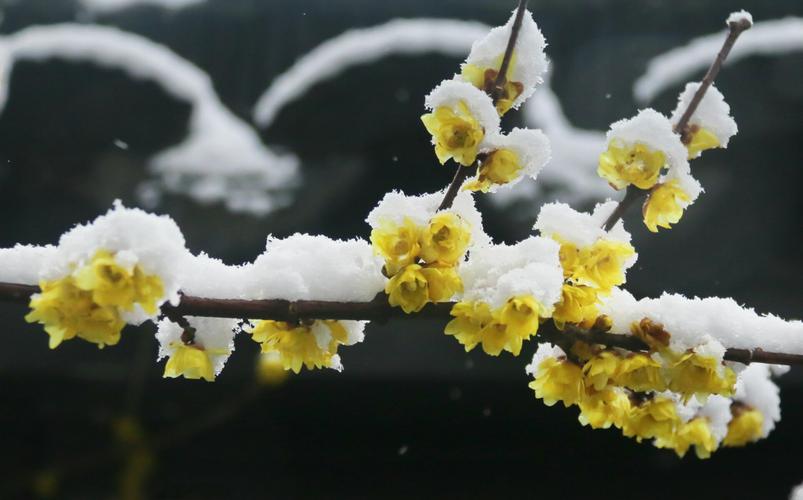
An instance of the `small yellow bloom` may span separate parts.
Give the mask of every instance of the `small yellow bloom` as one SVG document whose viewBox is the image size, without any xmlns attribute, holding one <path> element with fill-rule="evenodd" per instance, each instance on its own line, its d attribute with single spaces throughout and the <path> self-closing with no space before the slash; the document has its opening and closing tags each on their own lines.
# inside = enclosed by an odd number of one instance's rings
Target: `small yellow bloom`
<svg viewBox="0 0 803 500">
<path fill-rule="evenodd" d="M 601 391 L 606 388 L 610 381 L 614 379 L 618 373 L 621 360 L 620 356 L 611 351 L 603 351 L 590 359 L 584 364 L 583 371 L 585 378 L 585 383 L 587 387 L 592 387 L 597 391 Z"/>
<path fill-rule="evenodd" d="M 731 447 L 743 446 L 751 442 L 755 442 L 761 438 L 763 434 L 763 428 L 764 416 L 760 411 L 750 408 L 741 408 L 737 411 L 734 411 L 733 419 L 729 422 L 727 434 L 723 441 L 724 446 Z"/>
<path fill-rule="evenodd" d="M 479 89 L 491 94 L 494 89 L 495 81 L 500 70 L 493 68 L 484 68 L 471 64 L 463 64 L 461 70 L 463 78 Z M 516 53 L 514 52 L 509 65 L 503 89 L 502 95 L 497 98 L 496 105 L 497 112 L 500 116 L 504 115 L 512 106 L 514 102 L 523 91 L 524 87 L 522 83 L 510 81 L 510 75 L 515 64 Z M 500 55 L 497 60 L 496 68 L 500 68 L 503 55 Z"/>
<path fill-rule="evenodd" d="M 202 348 L 194 345 L 186 345 L 182 343 L 175 343 L 171 346 L 175 349 L 165 366 L 164 377 L 175 378 L 181 376 L 187 379 L 203 379 L 209 382 L 214 381 L 215 375 L 212 363 L 208 352 Z"/>
<path fill-rule="evenodd" d="M 657 397 L 633 407 L 624 420 L 622 427 L 623 434 L 627 437 L 635 437 L 639 443 L 643 439 L 657 438 L 667 440 L 672 437 L 680 422 L 675 409 L 675 404 L 672 400 L 662 397 Z"/>
<path fill-rule="evenodd" d="M 597 291 L 590 287 L 581 285 L 564 284 L 562 288 L 562 297 L 560 301 L 553 312 L 552 317 L 556 325 L 559 329 L 563 329 L 566 323 L 577 324 L 585 324 L 593 321 L 598 317 L 597 296 Z"/>
<path fill-rule="evenodd" d="M 463 286 L 461 278 L 453 267 L 426 266 L 419 270 L 427 282 L 428 296 L 428 301 L 436 303 L 446 301 L 456 294 L 463 291 Z"/>
<path fill-rule="evenodd" d="M 693 352 L 688 352 L 675 361 L 670 365 L 668 373 L 669 383 L 669 389 L 682 395 L 687 400 L 695 394 L 702 398 L 712 394 L 716 394 L 727 397 L 733 394 L 736 377 L 735 372 L 728 367 L 724 366 L 716 359 L 710 356 L 699 355 Z"/>
<path fill-rule="evenodd" d="M 712 433 L 707 419 L 703 417 L 697 417 L 684 424 L 680 425 L 675 435 L 657 436 L 655 446 L 659 448 L 670 448 L 674 450 L 679 457 L 683 457 L 691 446 L 695 446 L 695 452 L 698 458 L 703 459 L 707 459 L 718 447 L 718 443 Z"/>
<path fill-rule="evenodd" d="M 421 229 L 410 219 L 405 217 L 402 224 L 398 225 L 388 219 L 381 219 L 377 227 L 372 230 L 370 238 L 374 251 L 386 259 L 385 270 L 390 275 L 396 274 L 401 268 L 414 263 L 420 252 L 420 245 Z"/>
<path fill-rule="evenodd" d="M 445 327 L 445 334 L 454 336 L 460 344 L 465 347 L 466 352 L 470 351 L 482 341 L 480 334 L 482 330 L 494 320 L 490 307 L 486 303 L 477 301 L 473 302 L 462 301 L 455 304 L 452 308 L 450 313 L 453 318 Z"/>
<path fill-rule="evenodd" d="M 385 285 L 385 289 L 390 305 L 401 307 L 405 313 L 418 312 L 429 302 L 429 289 L 426 276 L 421 272 L 423 268 L 417 264 L 410 264 L 394 275 Z"/>
<path fill-rule="evenodd" d="M 607 389 L 603 391 L 593 391 L 593 393 L 585 396 L 579 403 L 580 414 L 578 419 L 582 425 L 588 425 L 595 429 L 605 429 L 611 426 L 620 427 L 622 426 L 630 411 L 631 407 L 631 403 L 627 395 L 624 392 Z"/>
<path fill-rule="evenodd" d="M 534 381 L 530 382 L 529 387 L 535 391 L 536 398 L 542 399 L 547 406 L 552 406 L 560 400 L 566 407 L 579 403 L 583 399 L 585 392 L 584 380 L 581 367 L 566 359 L 558 360 L 552 356 L 543 360 L 538 366 Z"/>
<path fill-rule="evenodd" d="M 138 265 L 128 269 L 118 264 L 112 254 L 105 250 L 98 250 L 89 264 L 81 268 L 74 273 L 76 287 L 91 292 L 93 301 L 100 306 L 114 306 L 126 311 L 131 311 L 135 303 L 140 303 L 145 311 L 150 314 L 155 314 L 158 300 L 165 294 L 160 277 L 144 274 Z"/>
<path fill-rule="evenodd" d="M 262 353 L 278 353 L 282 365 L 285 370 L 291 370 L 295 373 L 299 373 L 303 365 L 308 369 L 327 367 L 331 366 L 332 358 L 335 352 L 320 347 L 309 325 L 295 325 L 285 322 L 266 320 L 261 320 L 256 322 L 251 332 L 253 340 L 261 344 Z"/>
<path fill-rule="evenodd" d="M 606 180 L 616 189 L 622 189 L 631 184 L 641 189 L 649 189 L 656 183 L 661 170 L 666 163 L 666 155 L 661 151 L 656 151 L 641 143 L 637 143 L 630 147 L 624 146 L 620 141 L 614 140 L 609 143 L 607 150 L 600 155 L 597 173 Z"/>
<path fill-rule="evenodd" d="M 581 265 L 580 258 L 580 249 L 574 244 L 562 241 L 558 236 L 553 235 L 553 239 L 560 243 L 559 256 L 565 279 L 570 279 Z"/>
<path fill-rule="evenodd" d="M 526 296 L 519 296 L 510 298 L 501 308 L 498 315 L 498 320 L 500 324 L 504 326 L 508 336 L 516 338 L 527 339 L 536 334 L 539 326 L 539 316 L 544 313 L 544 307 L 533 297 L 528 295 Z M 513 353 L 517 355 L 518 351 Z"/>
<path fill-rule="evenodd" d="M 510 150 L 506 149 L 498 149 L 489 154 L 480 164 L 477 178 L 465 185 L 464 189 L 474 191 L 488 192 L 493 185 L 503 185 L 511 182 L 519 176 L 522 169 L 521 162 L 517 154 Z"/>
<path fill-rule="evenodd" d="M 572 276 L 572 280 L 576 283 L 595 287 L 605 292 L 609 291 L 614 287 L 625 282 L 624 267 L 626 261 L 635 255 L 635 249 L 629 243 L 607 240 L 599 240 L 591 246 L 581 249 L 579 253 L 579 263 Z"/>
<path fill-rule="evenodd" d="M 684 209 L 690 202 L 690 198 L 687 194 L 680 186 L 678 180 L 674 179 L 666 183 L 657 185 L 651 190 L 648 198 L 645 202 L 642 210 L 644 223 L 651 232 L 658 232 L 658 226 L 669 230 L 672 224 L 678 223 L 683 214 Z"/>
<path fill-rule="evenodd" d="M 692 127 L 690 142 L 686 146 L 688 153 L 688 159 L 693 159 L 699 156 L 702 151 L 716 148 L 720 146 L 721 144 L 718 138 L 710 131 L 704 128 Z"/>
<path fill-rule="evenodd" d="M 430 221 L 429 225 L 421 233 L 421 257 L 425 262 L 442 266 L 448 266 L 455 265 L 462 259 L 471 240 L 471 227 L 464 219 L 452 212 L 442 212 L 435 215 Z"/>
<path fill-rule="evenodd" d="M 451 158 L 462 165 L 467 166 L 472 165 L 476 158 L 482 141 L 484 137 L 484 130 L 477 119 L 473 116 L 467 105 L 461 101 L 454 109 L 444 106 L 437 107 L 434 112 L 422 115 L 421 119 L 427 130 L 433 137 L 436 155 L 442 164 Z"/>
<path fill-rule="evenodd" d="M 622 359 L 618 373 L 614 376 L 614 381 L 616 385 L 622 386 L 637 392 L 642 392 L 655 391 L 660 392 L 666 390 L 667 386 L 666 382 L 664 378 L 661 365 L 649 356 L 645 354 L 636 353 L 629 355 Z"/>
</svg>

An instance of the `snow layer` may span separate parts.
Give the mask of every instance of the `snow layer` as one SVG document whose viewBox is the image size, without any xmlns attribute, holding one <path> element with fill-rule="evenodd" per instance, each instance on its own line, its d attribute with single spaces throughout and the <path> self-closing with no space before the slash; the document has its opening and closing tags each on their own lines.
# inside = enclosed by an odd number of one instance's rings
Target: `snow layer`
<svg viewBox="0 0 803 500">
<path fill-rule="evenodd" d="M 608 233 L 602 227 L 607 219 L 616 207 L 617 203 L 609 200 L 604 203 L 597 204 L 591 214 L 577 211 L 565 204 L 556 202 L 544 205 L 541 209 L 534 227 L 544 236 L 551 237 L 556 236 L 561 240 L 575 245 L 581 248 L 589 246 L 602 239 L 624 242 L 630 243 L 631 236 L 624 228 L 623 222 L 620 220 Z"/>
<path fill-rule="evenodd" d="M 672 49 L 657 56 L 648 62 L 646 72 L 635 81 L 633 88 L 634 95 L 640 103 L 649 102 L 665 90 L 690 79 L 697 73 L 702 73 L 711 63 L 720 49 L 725 37 L 725 33 L 719 32 L 693 39 L 687 45 Z M 731 51 L 725 65 L 732 64 L 751 55 L 781 55 L 791 52 L 803 50 L 803 17 L 788 17 L 782 19 L 756 22 L 749 31 L 742 35 Z"/>
<path fill-rule="evenodd" d="M 614 140 L 622 142 L 625 146 L 632 146 L 638 143 L 642 143 L 654 150 L 661 151 L 666 155 L 669 169 L 676 169 L 681 171 L 688 170 L 687 151 L 678 134 L 674 133 L 671 122 L 662 114 L 649 108 L 640 111 L 635 117 L 618 121 L 612 124 L 607 134 L 607 139 L 609 144 Z"/>
<path fill-rule="evenodd" d="M 614 289 L 612 295 L 604 301 L 600 311 L 613 319 L 613 332 L 627 334 L 632 324 L 646 317 L 661 324 L 670 335 L 670 348 L 680 351 L 696 347 L 705 341 L 708 335 L 727 347 L 747 349 L 759 348 L 768 351 L 803 354 L 803 321 L 787 321 L 772 315 L 759 315 L 753 309 L 741 306 L 730 298 L 689 298 L 676 294 L 663 294 L 660 298 L 636 300 L 628 291 Z"/>
<path fill-rule="evenodd" d="M 730 115 L 730 106 L 726 103 L 723 94 L 712 84 L 705 94 L 689 121 L 689 125 L 696 125 L 713 133 L 719 140 L 723 148 L 727 147 L 730 138 L 739 131 L 735 121 Z M 673 124 L 677 123 L 689 104 L 700 85 L 698 82 L 688 83 L 678 99 L 678 103 L 670 119 Z"/>
<path fill-rule="evenodd" d="M 444 195 L 444 191 L 413 196 L 409 196 L 399 191 L 392 191 L 387 193 L 374 209 L 369 213 L 366 220 L 372 228 L 378 227 L 381 220 L 387 220 L 401 224 L 405 218 L 409 218 L 417 225 L 422 227 L 428 224 L 430 219 L 435 215 Z M 483 230 L 481 213 L 476 209 L 473 196 L 467 191 L 461 191 L 456 197 L 449 211 L 458 215 L 471 225 L 471 246 L 478 246 L 490 244 L 490 238 Z"/>
<path fill-rule="evenodd" d="M 517 109 L 523 102 L 533 94 L 537 85 L 543 82 L 542 75 L 546 72 L 548 64 L 544 49 L 546 45 L 545 39 L 529 11 L 525 11 L 513 56 L 509 80 L 523 84 L 523 92 L 513 101 L 513 108 Z M 494 28 L 485 36 L 473 43 L 471 50 L 466 62 L 481 68 L 498 68 L 506 49 L 516 15 L 515 10 L 506 24 L 502 26 Z"/>
<path fill-rule="evenodd" d="M 150 190 L 151 198 L 157 198 L 161 190 L 188 194 L 201 203 L 224 202 L 231 210 L 265 215 L 286 201 L 286 196 L 275 196 L 274 192 L 287 191 L 297 180 L 297 161 L 295 157 L 278 155 L 265 148 L 254 130 L 230 111 L 221 103 L 207 74 L 166 47 L 139 36 L 113 28 L 72 24 L 58 24 L 47 26 L 34 26 L 0 38 L 0 111 L 5 104 L 11 72 L 17 60 L 43 60 L 54 57 L 80 61 L 88 61 L 124 71 L 134 78 L 147 78 L 156 81 L 169 93 L 192 104 L 188 135 L 183 142 L 156 155 L 151 161 L 152 171 L 160 176 L 161 184 Z"/>
<path fill-rule="evenodd" d="M 468 261 L 458 268 L 465 290 L 461 300 L 473 301 L 477 300 L 485 302 L 494 307 L 499 307 L 512 296 L 531 295 L 550 310 L 560 300 L 563 282 L 563 273 L 558 254 L 559 246 L 555 241 L 548 238 L 532 236 L 514 245 L 503 244 L 479 246 L 470 251 Z"/>
<path fill-rule="evenodd" d="M 41 246 L 17 244 L 15 247 L 0 249 L 0 282 L 33 285 L 38 284 L 40 279 L 39 273 L 42 268 L 45 261 L 52 259 L 57 251 L 57 248 L 51 245 Z"/>
<path fill-rule="evenodd" d="M 544 133 L 539 130 L 515 128 L 507 135 L 501 134 L 491 140 L 489 146 L 490 150 L 501 149 L 507 149 L 515 153 L 522 165 L 522 173 L 512 181 L 504 185 L 493 184 L 489 191 L 494 193 L 500 188 L 509 188 L 515 185 L 526 176 L 534 180 L 549 161 L 551 156 L 550 142 Z"/>
<path fill-rule="evenodd" d="M 334 77 L 354 66 L 371 63 L 391 55 L 414 55 L 432 53 L 463 57 L 474 42 L 487 34 L 489 27 L 479 22 L 423 18 L 419 19 L 395 19 L 381 25 L 347 31 L 324 42 L 299 58 L 290 68 L 276 78 L 259 98 L 253 110 L 254 120 L 263 128 L 270 126 L 284 106 L 300 97 L 316 84 Z"/>
</svg>

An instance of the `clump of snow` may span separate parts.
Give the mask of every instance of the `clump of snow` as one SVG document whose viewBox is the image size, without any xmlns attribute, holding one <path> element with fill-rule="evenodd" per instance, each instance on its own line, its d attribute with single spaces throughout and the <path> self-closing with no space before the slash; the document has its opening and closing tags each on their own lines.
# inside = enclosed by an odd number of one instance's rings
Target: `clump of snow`
<svg viewBox="0 0 803 500">
<path fill-rule="evenodd" d="M 35 285 L 39 283 L 40 275 L 41 270 L 45 261 L 52 259 L 58 248 L 51 245 L 42 246 L 17 244 L 12 248 L 8 248 L 0 249 L 0 282 L 31 285 Z"/>
<path fill-rule="evenodd" d="M 253 272 L 253 264 L 249 263 L 241 265 L 228 265 L 219 259 L 211 257 L 204 253 L 195 256 L 187 253 L 180 263 L 181 289 L 184 294 L 191 296 L 214 298 L 239 299 L 249 299 L 252 291 L 258 287 L 259 283 Z"/>
<path fill-rule="evenodd" d="M 670 335 L 670 347 L 677 352 L 697 347 L 709 336 L 728 348 L 755 349 L 759 348 L 768 351 L 803 354 L 803 321 L 787 321 L 772 315 L 759 315 L 752 309 L 741 306 L 730 298 L 689 298 L 676 294 L 664 294 L 658 298 L 637 300 L 627 291 L 615 289 L 610 297 L 604 299 L 600 312 L 609 316 L 613 321 L 612 332 L 625 334 L 629 333 L 631 325 L 646 317 L 661 324 Z"/>
<path fill-rule="evenodd" d="M 746 21 L 750 27 L 753 25 L 753 18 L 751 14 L 745 10 L 739 10 L 741 11 L 732 12 L 729 16 L 726 21 L 726 25 L 737 24 L 742 23 Z"/>
<path fill-rule="evenodd" d="M 437 212 L 444 195 L 444 191 L 413 196 L 409 196 L 399 191 L 394 190 L 386 194 L 376 207 L 369 213 L 366 220 L 372 228 L 378 227 L 381 220 L 388 220 L 401 225 L 406 217 L 420 227 L 424 227 Z M 482 224 L 482 217 L 475 205 L 474 198 L 469 191 L 461 191 L 455 198 L 451 207 L 445 211 L 455 213 L 471 225 L 471 246 L 479 246 L 490 243 L 490 237 L 484 232 Z"/>
<path fill-rule="evenodd" d="M 688 166 L 687 158 L 688 154 L 687 150 L 681 141 L 679 135 L 674 132 L 671 122 L 662 114 L 649 108 L 640 111 L 635 117 L 618 121 L 612 124 L 607 134 L 608 143 L 615 141 L 621 142 L 624 146 L 629 147 L 641 143 L 654 150 L 663 152 L 666 156 L 669 169 L 677 169 L 682 170 Z"/>
<path fill-rule="evenodd" d="M 732 418 L 732 414 L 730 408 L 732 400 L 729 398 L 718 395 L 709 395 L 697 414 L 707 419 L 713 436 L 719 444 L 724 439 L 728 431 L 728 424 Z"/>
<path fill-rule="evenodd" d="M 560 300 L 563 282 L 563 273 L 559 258 L 559 246 L 555 241 L 548 238 L 532 236 L 514 245 L 503 244 L 479 246 L 470 251 L 468 261 L 458 268 L 464 287 L 462 300 L 486 302 L 493 307 L 499 307 L 512 296 L 531 295 L 549 310 Z"/>
<path fill-rule="evenodd" d="M 523 91 L 513 102 L 513 108 L 517 109 L 523 102 L 533 94 L 537 85 L 543 82 L 542 75 L 547 71 L 548 63 L 545 52 L 546 42 L 544 37 L 533 18 L 531 13 L 527 9 L 523 15 L 521 27 L 518 36 L 509 72 L 509 81 L 522 83 Z M 516 15 L 515 10 L 504 26 L 494 28 L 484 37 L 478 40 L 473 44 L 466 63 L 483 68 L 494 68 L 498 70 L 509 40 Z"/>
<path fill-rule="evenodd" d="M 772 365 L 758 364 L 751 364 L 740 373 L 739 381 L 734 399 L 760 411 L 764 418 L 762 428 L 762 437 L 766 437 L 774 428 L 776 424 L 781 418 L 779 387 L 770 379 L 773 374 Z"/>
<path fill-rule="evenodd" d="M 499 134 L 500 118 L 490 97 L 483 91 L 466 82 L 454 80 L 447 80 L 440 83 L 425 99 L 426 109 L 433 110 L 439 107 L 446 107 L 456 110 L 459 104 L 464 103 L 472 115 L 485 130 L 484 138 L 480 145 L 480 151 L 487 151 L 492 140 Z"/>
<path fill-rule="evenodd" d="M 185 317 L 191 326 L 196 329 L 194 338 L 194 342 L 197 347 L 204 349 L 208 353 L 216 376 L 220 373 L 234 348 L 234 337 L 239 328 L 237 319 L 196 317 L 192 316 Z M 183 345 L 181 338 L 183 331 L 182 327 L 166 318 L 158 321 L 156 337 L 159 343 L 159 348 L 157 360 L 172 356 L 175 351 L 176 346 Z"/>
<path fill-rule="evenodd" d="M 268 238 L 265 252 L 258 257 L 248 271 L 252 276 L 247 296 L 256 299 L 316 300 L 331 301 L 351 301 L 356 302 L 369 301 L 383 290 L 385 281 L 381 271 L 383 264 L 382 259 L 374 255 L 371 245 L 364 240 L 356 239 L 345 241 L 333 240 L 324 236 L 315 236 L 304 234 L 296 234 L 284 239 Z"/>
<path fill-rule="evenodd" d="M 618 221 L 616 225 L 609 231 L 603 230 L 603 225 L 618 204 L 610 200 L 596 205 L 592 213 L 579 212 L 565 204 L 557 202 L 543 205 L 534 226 L 543 236 L 556 237 L 562 241 L 571 243 L 581 248 L 589 246 L 601 239 L 630 243 L 630 233 L 625 230 L 622 221 Z"/>
<path fill-rule="evenodd" d="M 712 84 L 707 91 L 689 121 L 689 125 L 696 126 L 708 130 L 716 136 L 723 148 L 727 147 L 730 138 L 737 133 L 738 129 L 736 122 L 730 115 L 730 107 L 725 101 L 721 92 Z M 687 84 L 684 90 L 679 96 L 677 105 L 671 117 L 671 123 L 677 123 L 691 101 L 700 84 L 698 81 Z"/>
<path fill-rule="evenodd" d="M 493 150 L 500 149 L 508 149 L 517 155 L 522 167 L 521 174 L 510 182 L 502 185 L 493 184 L 489 191 L 494 193 L 501 187 L 507 188 L 515 186 L 525 175 L 535 180 L 542 169 L 549 161 L 551 156 L 550 141 L 544 133 L 538 130 L 515 128 L 508 134 L 501 134 L 490 141 L 489 149 Z"/>
</svg>

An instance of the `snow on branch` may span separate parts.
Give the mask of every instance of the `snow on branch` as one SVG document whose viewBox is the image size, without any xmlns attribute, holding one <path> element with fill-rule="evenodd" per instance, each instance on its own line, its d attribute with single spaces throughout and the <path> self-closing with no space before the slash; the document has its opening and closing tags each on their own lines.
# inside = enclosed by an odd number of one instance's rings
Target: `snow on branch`
<svg viewBox="0 0 803 500">
<path fill-rule="evenodd" d="M 639 77 L 634 84 L 633 89 L 634 95 L 639 102 L 645 103 L 649 102 L 662 92 L 687 80 L 695 74 L 706 68 L 719 50 L 723 32 L 697 37 L 684 46 L 673 49 L 655 57 L 648 63 L 646 73 Z M 756 22 L 752 26 L 750 32 L 731 52 L 726 64 L 731 64 L 753 55 L 781 55 L 791 52 L 803 50 L 803 18 L 789 17 L 782 19 Z"/>
<path fill-rule="evenodd" d="M 160 177 L 160 182 L 146 185 L 152 189 L 186 194 L 202 203 L 223 202 L 234 211 L 264 214 L 287 202 L 287 192 L 297 180 L 297 160 L 291 156 L 277 155 L 264 146 L 256 132 L 221 103 L 207 74 L 166 47 L 139 36 L 112 28 L 71 24 L 31 27 L 0 39 L 0 110 L 8 97 L 8 84 L 15 62 L 21 60 L 44 60 L 52 58 L 91 62 L 99 65 L 124 71 L 133 78 L 145 78 L 155 81 L 176 98 L 188 101 L 192 106 L 188 135 L 183 142 L 157 154 L 151 161 L 151 170 Z"/>
</svg>

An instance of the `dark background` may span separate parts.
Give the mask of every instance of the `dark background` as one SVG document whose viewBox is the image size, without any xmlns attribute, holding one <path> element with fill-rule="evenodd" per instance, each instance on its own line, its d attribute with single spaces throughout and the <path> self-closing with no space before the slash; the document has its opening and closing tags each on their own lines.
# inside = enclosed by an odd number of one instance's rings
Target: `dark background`
<svg viewBox="0 0 803 500">
<path fill-rule="evenodd" d="M 710 460 L 684 459 L 622 437 L 615 431 L 593 431 L 578 424 L 575 410 L 545 406 L 534 398 L 523 370 L 536 345 L 530 342 L 519 358 L 467 353 L 437 325 L 417 320 L 370 326 L 366 342 L 341 351 L 346 371 L 305 372 L 277 388 L 253 392 L 253 367 L 258 347 L 244 337 L 216 383 L 162 379 L 151 327 L 127 330 L 120 344 L 100 351 L 88 343 L 68 342 L 52 352 L 40 327 L 25 324 L 21 306 L 0 304 L 5 343 L 0 353 L 0 425 L 4 430 L 0 498 L 32 497 L 33 478 L 47 470 L 58 476 L 56 498 L 115 498 L 121 463 L 110 422 L 123 415 L 135 415 L 160 448 L 144 493 L 153 498 L 348 497 L 496 498 L 511 495 L 533 497 L 783 498 L 803 477 L 799 456 L 803 438 L 803 382 L 799 369 L 781 379 L 784 418 L 767 440 L 743 449 L 721 449 Z M 803 300 L 803 198 L 799 195 L 803 178 L 803 52 L 776 57 L 752 57 L 726 68 L 718 81 L 741 128 L 728 149 L 708 152 L 692 166 L 707 190 L 674 230 L 648 234 L 634 210 L 626 219 L 640 255 L 626 285 L 636 296 L 656 296 L 663 290 L 701 296 L 730 296 L 763 312 L 800 319 Z M 446 186 L 453 170 L 438 166 L 419 118 L 424 96 L 437 82 L 455 73 L 460 60 L 440 56 L 390 57 L 376 64 L 354 67 L 287 106 L 271 127 L 261 132 L 265 143 L 300 155 L 304 182 L 293 205 L 264 219 L 235 214 L 170 195 L 157 210 L 175 217 L 191 248 L 236 263 L 251 260 L 263 250 L 266 234 L 319 233 L 334 237 L 368 236 L 365 215 L 383 194 L 394 187 L 416 195 Z M 157 85 L 92 65 L 56 61 L 16 63 L 0 127 L 0 245 L 55 243 L 62 232 L 107 210 L 116 197 L 131 206 L 148 157 L 185 136 L 189 105 L 170 97 Z M 246 121 L 259 94 L 300 55 L 347 29 L 378 24 L 394 17 L 438 17 L 474 19 L 493 25 L 504 23 L 515 3 L 487 0 L 378 2 L 374 0 L 301 1 L 211 0 L 203 5 L 175 12 L 144 6 L 95 19 L 165 44 L 209 73 L 223 102 Z M 652 56 L 720 28 L 729 11 L 745 7 L 759 20 L 803 14 L 800 1 L 587 1 L 530 3 L 549 43 L 553 87 L 575 126 L 605 130 L 610 122 L 636 113 L 630 87 Z M 5 4 L 2 34 L 31 25 L 87 19 L 74 3 L 60 0 L 27 0 Z M 531 207 L 501 211 L 481 200 L 488 232 L 501 241 L 524 238 L 533 223 Z M 652 105 L 670 113 L 679 88 L 670 89 Z M 117 138 L 129 144 L 128 151 L 113 146 Z"/>
</svg>

